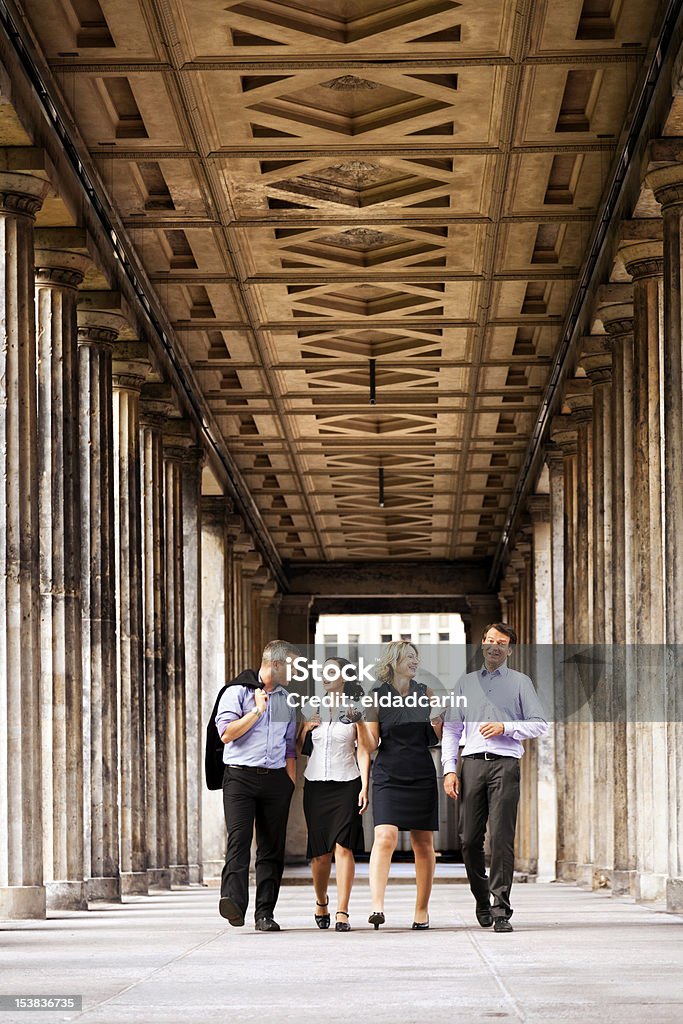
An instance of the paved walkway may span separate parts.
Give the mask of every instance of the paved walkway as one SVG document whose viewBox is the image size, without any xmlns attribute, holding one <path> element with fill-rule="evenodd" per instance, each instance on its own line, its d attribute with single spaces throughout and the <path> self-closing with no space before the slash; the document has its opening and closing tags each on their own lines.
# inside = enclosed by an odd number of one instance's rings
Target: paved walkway
<svg viewBox="0 0 683 1024">
<path fill-rule="evenodd" d="M 243 929 L 232 929 L 216 914 L 217 890 L 196 888 L 128 899 L 123 906 L 101 906 L 87 913 L 52 914 L 47 922 L 0 922 L 0 993 L 83 995 L 83 1012 L 0 1012 L 0 1024 L 13 1022 L 81 1020 L 89 1024 L 206 1024 L 256 1022 L 263 1024 L 350 1022 L 488 1024 L 498 1021 L 673 1024 L 683 1022 L 683 919 L 601 894 L 587 893 L 559 884 L 516 885 L 514 892 L 516 932 L 506 935 L 480 929 L 475 923 L 471 898 L 465 885 L 437 885 L 431 907 L 432 927 L 428 932 L 411 932 L 413 890 L 407 885 L 390 886 L 387 903 L 387 926 L 376 933 L 367 924 L 370 891 L 361 881 L 351 901 L 353 933 L 320 932 L 312 926 L 311 894 L 296 884 L 283 888 L 277 914 L 283 933 L 256 934 L 250 921 Z"/>
</svg>

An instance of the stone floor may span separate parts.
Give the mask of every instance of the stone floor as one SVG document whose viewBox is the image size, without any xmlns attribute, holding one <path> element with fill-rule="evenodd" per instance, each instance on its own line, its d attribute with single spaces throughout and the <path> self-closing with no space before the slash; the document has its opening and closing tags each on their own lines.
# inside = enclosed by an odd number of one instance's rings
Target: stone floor
<svg viewBox="0 0 683 1024">
<path fill-rule="evenodd" d="M 254 933 L 250 920 L 243 929 L 232 929 L 216 913 L 216 890 L 200 887 L 128 899 L 123 906 L 104 905 L 85 913 L 51 914 L 48 922 L 0 922 L 0 994 L 83 995 L 83 1012 L 35 1011 L 28 1020 L 83 1020 L 89 1024 L 216 1024 L 220 1022 L 388 1022 L 448 1021 L 454 1024 L 488 1024 L 492 1021 L 571 1022 L 678 1024 L 683 1020 L 683 919 L 632 902 L 557 884 L 516 885 L 514 934 L 500 935 L 477 927 L 467 886 L 444 883 L 435 887 L 429 932 L 411 932 L 413 890 L 407 885 L 392 885 L 387 895 L 387 925 L 377 933 L 368 926 L 369 890 L 362 879 L 352 897 L 352 933 L 321 932 L 312 927 L 311 895 L 294 880 L 282 889 L 277 915 L 284 932 L 277 934 Z M 26 1021 L 26 1012 L 0 1012 L 0 1024 Z"/>
</svg>

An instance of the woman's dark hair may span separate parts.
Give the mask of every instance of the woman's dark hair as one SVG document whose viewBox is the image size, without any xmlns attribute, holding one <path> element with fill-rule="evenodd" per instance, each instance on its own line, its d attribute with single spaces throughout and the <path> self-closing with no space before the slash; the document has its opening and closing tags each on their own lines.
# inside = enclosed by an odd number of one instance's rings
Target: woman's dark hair
<svg viewBox="0 0 683 1024">
<path fill-rule="evenodd" d="M 494 629 L 509 638 L 511 648 L 517 644 L 517 634 L 513 627 L 505 623 L 499 622 L 493 622 L 486 626 L 482 635 L 482 642 L 489 630 Z"/>
<path fill-rule="evenodd" d="M 358 701 L 364 694 L 363 687 L 359 684 L 357 680 L 351 680 L 345 679 L 343 691 L 344 695 L 351 700 Z M 341 672 L 345 667 L 349 666 L 353 667 L 353 663 L 342 657 L 333 657 L 326 659 L 325 664 L 332 662 L 338 666 Z"/>
</svg>

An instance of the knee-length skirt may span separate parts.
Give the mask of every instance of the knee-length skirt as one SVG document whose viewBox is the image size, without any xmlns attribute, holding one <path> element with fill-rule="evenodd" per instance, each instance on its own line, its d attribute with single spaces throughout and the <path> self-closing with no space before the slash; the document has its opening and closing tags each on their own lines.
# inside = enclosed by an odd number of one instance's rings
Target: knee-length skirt
<svg viewBox="0 0 683 1024">
<path fill-rule="evenodd" d="M 361 778 L 345 782 L 327 781 L 322 782 L 305 780 L 303 804 L 308 833 L 307 859 L 333 852 L 336 843 L 357 853 L 364 850 L 362 821 L 358 805 L 358 797 L 361 790 Z"/>
<path fill-rule="evenodd" d="M 374 825 L 389 824 L 396 826 L 401 831 L 419 830 L 428 831 L 437 831 L 439 827 L 438 810 L 438 790 L 436 776 L 432 779 L 418 780 L 410 784 L 393 782 L 385 779 L 373 779 L 372 794 L 372 809 Z"/>
</svg>

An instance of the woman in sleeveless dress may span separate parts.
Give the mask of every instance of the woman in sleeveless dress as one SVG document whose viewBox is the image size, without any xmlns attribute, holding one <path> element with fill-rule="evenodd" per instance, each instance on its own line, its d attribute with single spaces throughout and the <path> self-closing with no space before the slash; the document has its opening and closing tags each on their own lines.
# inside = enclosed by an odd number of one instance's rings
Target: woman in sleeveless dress
<svg viewBox="0 0 683 1024">
<path fill-rule="evenodd" d="M 377 928 L 384 923 L 384 899 L 392 855 L 396 847 L 399 831 L 409 831 L 415 861 L 416 899 L 413 929 L 429 928 L 429 903 L 435 866 L 433 831 L 438 830 L 438 794 L 436 770 L 429 747 L 440 739 L 442 725 L 441 712 L 430 705 L 432 690 L 414 681 L 418 666 L 417 648 L 405 640 L 389 643 L 374 672 L 380 686 L 371 692 L 378 697 L 378 708 L 366 716 L 373 749 L 379 748 L 372 771 L 372 801 L 374 824 L 374 839 L 370 862 L 370 882 L 373 911 L 368 921 Z"/>
<path fill-rule="evenodd" d="M 303 807 L 308 831 L 307 857 L 310 861 L 316 900 L 315 921 L 319 928 L 326 929 L 330 927 L 328 888 L 333 855 L 335 860 L 337 899 L 335 931 L 350 931 L 348 904 L 355 873 L 355 851 L 363 851 L 363 833 L 361 816 L 367 807 L 370 763 L 370 741 L 366 725 L 342 698 L 353 699 L 363 692 L 357 684 L 345 682 L 340 671 L 351 663 L 342 658 L 327 659 L 323 668 L 323 685 L 330 703 L 304 723 L 299 734 L 299 749 L 310 757 L 305 772 Z M 312 741 L 309 751 L 303 746 L 308 735 Z"/>
</svg>

